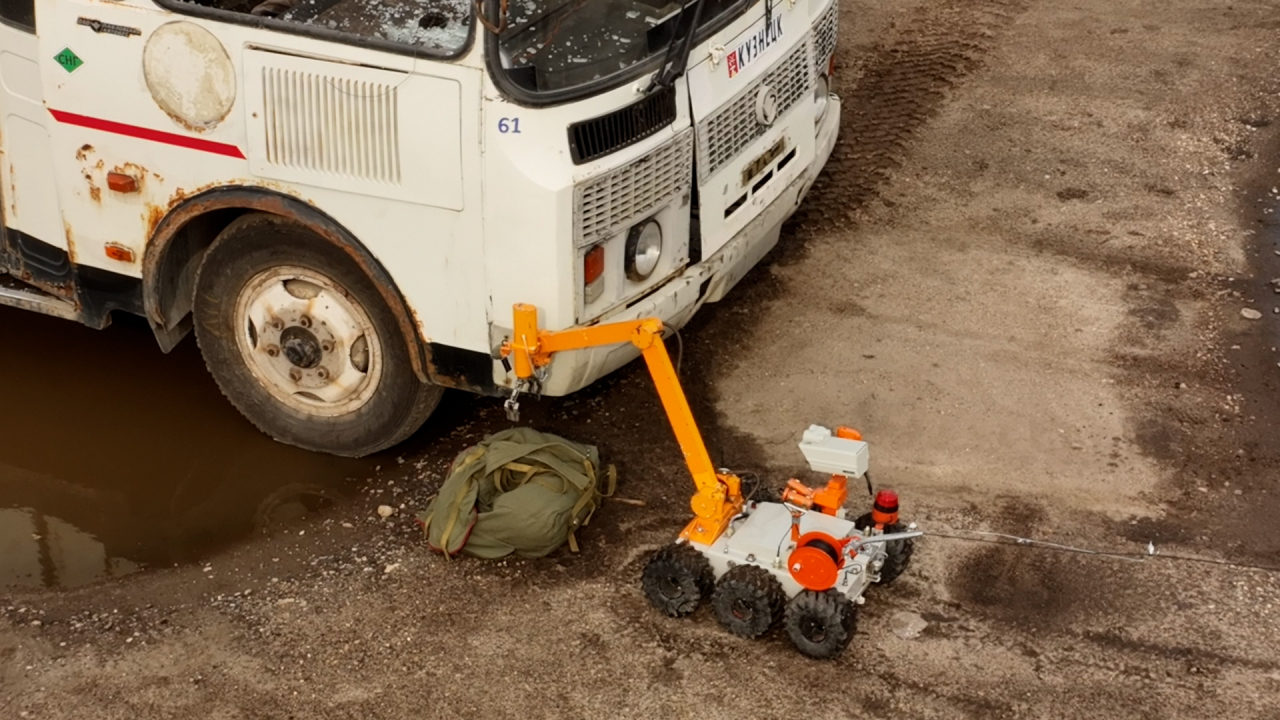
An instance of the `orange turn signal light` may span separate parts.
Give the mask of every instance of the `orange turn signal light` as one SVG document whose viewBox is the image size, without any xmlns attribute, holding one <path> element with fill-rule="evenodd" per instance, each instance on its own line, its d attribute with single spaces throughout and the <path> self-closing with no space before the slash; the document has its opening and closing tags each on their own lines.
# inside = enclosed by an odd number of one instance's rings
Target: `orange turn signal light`
<svg viewBox="0 0 1280 720">
<path fill-rule="evenodd" d="M 122 193 L 134 193 L 138 191 L 138 183 L 136 178 L 128 174 L 117 172 L 109 172 L 107 175 L 107 184 L 109 189 L 115 192 Z"/>
<path fill-rule="evenodd" d="M 590 250 L 584 257 L 584 285 L 590 285 L 603 276 L 605 266 L 605 254 L 603 245 L 597 245 Z"/>
<path fill-rule="evenodd" d="M 109 259 L 121 262 L 130 263 L 134 262 L 134 252 L 130 249 L 121 245 L 113 243 L 110 243 L 105 246 L 105 254 Z"/>
</svg>

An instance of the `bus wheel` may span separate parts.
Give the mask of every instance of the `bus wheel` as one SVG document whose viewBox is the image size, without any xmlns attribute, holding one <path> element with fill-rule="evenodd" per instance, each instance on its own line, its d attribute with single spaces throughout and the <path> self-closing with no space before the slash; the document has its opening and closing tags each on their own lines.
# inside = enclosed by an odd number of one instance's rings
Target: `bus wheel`
<svg viewBox="0 0 1280 720">
<path fill-rule="evenodd" d="M 279 441 L 316 451 L 360 457 L 389 447 L 411 435 L 436 407 L 444 389 L 419 380 L 411 367 L 409 343 L 375 284 L 349 255 L 302 226 L 274 215 L 252 214 L 237 219 L 220 234 L 209 249 L 197 275 L 193 316 L 197 339 L 208 368 L 224 394 L 256 427 Z"/>
</svg>

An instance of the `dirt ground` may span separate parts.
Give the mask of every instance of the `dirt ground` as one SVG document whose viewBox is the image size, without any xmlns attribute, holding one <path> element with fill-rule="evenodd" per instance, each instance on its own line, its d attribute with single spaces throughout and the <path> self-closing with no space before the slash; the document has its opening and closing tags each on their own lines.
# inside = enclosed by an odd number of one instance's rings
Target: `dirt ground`
<svg viewBox="0 0 1280 720">
<path fill-rule="evenodd" d="M 856 425 L 871 441 L 874 480 L 902 493 L 906 513 L 926 531 L 909 572 L 867 598 L 852 647 L 832 664 L 797 656 L 779 631 L 755 643 L 726 635 L 705 609 L 684 621 L 662 618 L 645 603 L 637 582 L 645 557 L 684 524 L 690 487 L 642 366 L 633 366 L 573 397 L 525 404 L 529 424 L 597 445 L 621 473 L 621 494 L 647 505 L 607 504 L 582 535 L 583 551 L 536 561 L 448 561 L 427 552 L 409 515 L 434 491 L 453 452 L 507 423 L 497 402 L 453 395 L 403 452 L 345 501 L 194 565 L 159 569 L 70 591 L 10 590 L 0 595 L 0 716 L 8 718 L 684 717 L 917 718 L 1280 718 L 1280 452 L 1271 437 L 1280 427 L 1280 288 L 1280 229 L 1272 212 L 1280 203 L 1280 2 L 912 0 L 889 3 L 843 0 L 836 89 L 845 99 L 842 136 L 831 164 L 775 252 L 722 303 L 706 309 L 682 335 L 682 373 L 718 464 L 781 480 L 805 469 L 795 443 L 808 423 Z M 1120 554 L 1121 558 L 1010 544 L 971 531 L 998 532 Z M 382 502 L 405 508 L 385 521 L 374 512 Z"/>
</svg>

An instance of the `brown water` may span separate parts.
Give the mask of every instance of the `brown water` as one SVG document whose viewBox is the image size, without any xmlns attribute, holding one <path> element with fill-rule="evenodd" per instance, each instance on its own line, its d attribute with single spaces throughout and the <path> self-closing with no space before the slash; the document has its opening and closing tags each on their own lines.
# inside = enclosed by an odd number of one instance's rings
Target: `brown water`
<svg viewBox="0 0 1280 720">
<path fill-rule="evenodd" d="M 0 306 L 0 585 L 70 587 L 151 567 L 199 560 L 237 540 L 339 500 L 349 478 L 365 477 L 379 460 L 354 461 L 313 454 L 277 443 L 253 429 L 221 395 L 203 365 L 193 338 L 189 337 L 170 355 L 162 355 L 145 323 L 135 318 L 118 318 L 115 326 L 99 332 L 69 322 Z"/>
</svg>

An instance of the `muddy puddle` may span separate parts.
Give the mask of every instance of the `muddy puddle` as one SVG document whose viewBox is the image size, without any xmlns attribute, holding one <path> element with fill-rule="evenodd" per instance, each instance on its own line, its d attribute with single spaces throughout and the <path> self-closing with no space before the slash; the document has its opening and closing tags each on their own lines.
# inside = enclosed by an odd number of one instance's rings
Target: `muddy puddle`
<svg viewBox="0 0 1280 720">
<path fill-rule="evenodd" d="M 200 560 L 236 541 L 323 508 L 356 488 L 350 480 L 367 477 L 381 458 L 354 461 L 309 453 L 274 442 L 256 431 L 223 398 L 204 367 L 192 337 L 168 356 L 161 354 L 144 321 L 123 317 L 103 332 L 9 308 L 0 311 L 0 586 L 72 587 L 153 567 Z"/>
</svg>

